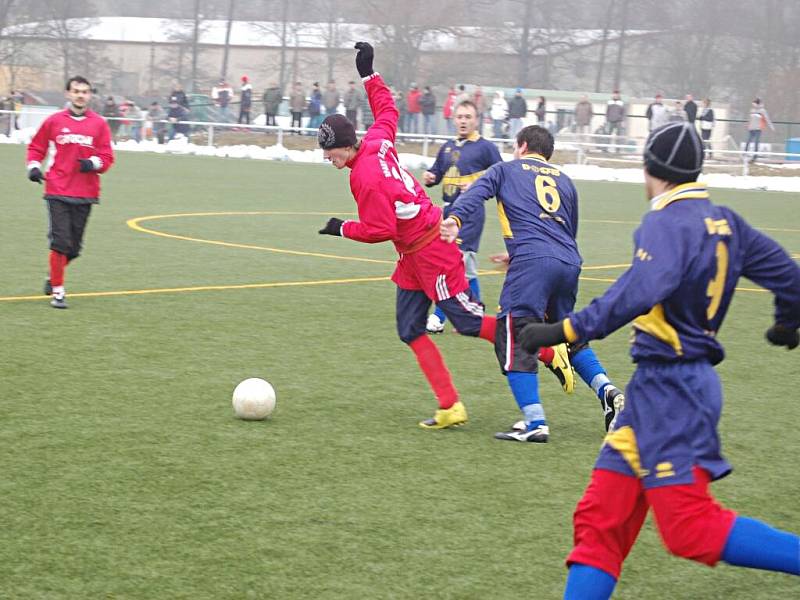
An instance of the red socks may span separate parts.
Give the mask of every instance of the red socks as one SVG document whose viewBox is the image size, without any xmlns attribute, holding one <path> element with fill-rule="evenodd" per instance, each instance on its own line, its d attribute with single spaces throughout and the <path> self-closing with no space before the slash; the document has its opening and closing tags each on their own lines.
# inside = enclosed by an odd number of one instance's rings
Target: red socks
<svg viewBox="0 0 800 600">
<path fill-rule="evenodd" d="M 441 409 L 450 409 L 458 400 L 458 394 L 452 382 L 450 374 L 438 349 L 428 336 L 423 334 L 409 344 L 417 359 L 418 363 L 434 393 Z"/>
<path fill-rule="evenodd" d="M 68 260 L 66 255 L 59 253 L 52 249 L 49 256 L 50 272 L 50 282 L 51 286 L 55 287 L 64 285 L 64 274 L 66 265 Z"/>
<path fill-rule="evenodd" d="M 480 330 L 479 337 L 493 343 L 495 342 L 496 328 L 496 318 L 493 316 L 484 316 L 482 321 Z"/>
<path fill-rule="evenodd" d="M 554 359 L 555 354 L 554 350 L 550 347 L 543 347 L 539 349 L 538 358 L 541 361 L 546 364 L 550 364 Z"/>
</svg>

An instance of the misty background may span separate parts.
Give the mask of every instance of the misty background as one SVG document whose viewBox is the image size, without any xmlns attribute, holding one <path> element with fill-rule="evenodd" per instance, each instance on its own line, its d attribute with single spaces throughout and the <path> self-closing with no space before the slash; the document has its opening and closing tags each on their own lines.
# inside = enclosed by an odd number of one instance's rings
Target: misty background
<svg viewBox="0 0 800 600">
<path fill-rule="evenodd" d="M 744 117 L 754 96 L 763 98 L 774 121 L 800 121 L 800 2 L 736 0 L 505 0 L 460 2 L 448 0 L 313 0 L 88 0 L 80 2 L 60 0 L 0 0 L 0 90 L 59 91 L 67 77 L 79 73 L 96 82 L 100 93 L 151 96 L 165 96 L 177 80 L 186 90 L 206 93 L 222 76 L 233 82 L 246 73 L 258 91 L 277 81 L 286 94 L 291 83 L 336 80 L 341 85 L 354 77 L 352 42 L 366 38 L 376 46 L 376 66 L 392 86 L 404 90 L 413 82 L 442 91 L 456 82 L 493 87 L 609 93 L 617 87 L 628 97 L 648 98 L 661 91 L 667 98 L 681 98 L 687 93 L 728 103 L 732 117 Z"/>
</svg>

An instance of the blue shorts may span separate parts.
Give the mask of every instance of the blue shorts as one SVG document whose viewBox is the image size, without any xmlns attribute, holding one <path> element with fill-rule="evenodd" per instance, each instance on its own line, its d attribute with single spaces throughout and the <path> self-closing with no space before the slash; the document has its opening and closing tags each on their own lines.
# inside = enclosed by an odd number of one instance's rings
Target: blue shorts
<svg viewBox="0 0 800 600">
<path fill-rule="evenodd" d="M 706 361 L 666 362 L 644 361 L 639 363 L 626 389 L 624 410 L 618 414 L 612 431 L 607 434 L 594 467 L 639 477 L 646 488 L 693 483 L 692 467 L 696 465 L 707 471 L 713 481 L 731 473 L 732 467 L 722 456 L 717 428 L 722 406 L 722 393 L 719 379 L 713 367 Z"/>
<path fill-rule="evenodd" d="M 409 343 L 421 336 L 426 334 L 426 324 L 429 310 L 432 302 L 425 292 L 420 290 L 409 290 L 398 287 L 396 301 L 396 318 L 398 335 L 404 343 Z M 477 337 L 480 332 L 484 316 L 484 307 L 472 294 L 471 289 L 467 289 L 435 304 L 440 307 L 459 334 L 473 337 Z"/>
<path fill-rule="evenodd" d="M 555 322 L 564 318 L 573 310 L 576 300 L 580 267 L 568 264 L 552 257 L 523 257 L 514 257 L 509 266 L 500 296 L 499 317 L 510 314 L 514 317 L 534 317 L 540 321 Z"/>
</svg>

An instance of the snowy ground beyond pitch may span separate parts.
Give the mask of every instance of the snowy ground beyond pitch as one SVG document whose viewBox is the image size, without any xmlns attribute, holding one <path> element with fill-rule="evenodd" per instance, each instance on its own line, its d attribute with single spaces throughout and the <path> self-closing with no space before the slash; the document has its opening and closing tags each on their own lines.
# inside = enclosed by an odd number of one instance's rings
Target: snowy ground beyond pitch
<svg viewBox="0 0 800 600">
<path fill-rule="evenodd" d="M 263 147 L 252 145 L 213 146 L 192 144 L 182 136 L 162 145 L 153 140 L 138 142 L 131 140 L 122 141 L 114 145 L 115 150 L 123 151 L 222 157 L 228 158 L 282 161 L 325 164 L 321 150 L 290 150 L 281 145 Z M 705 173 L 700 179 L 715 188 L 743 189 L 790 192 L 800 192 L 800 177 L 772 176 L 748 176 L 714 173 Z M 610 181 L 630 183 L 643 183 L 642 168 L 612 168 L 593 165 L 565 164 L 561 168 L 573 179 L 588 181 Z M 434 158 L 415 154 L 399 153 L 401 164 L 407 169 L 426 169 L 433 164 Z M 0 144 L 27 144 L 35 132 L 32 128 L 14 131 L 10 137 L 0 134 Z M 511 154 L 503 154 L 504 160 L 511 160 Z"/>
</svg>

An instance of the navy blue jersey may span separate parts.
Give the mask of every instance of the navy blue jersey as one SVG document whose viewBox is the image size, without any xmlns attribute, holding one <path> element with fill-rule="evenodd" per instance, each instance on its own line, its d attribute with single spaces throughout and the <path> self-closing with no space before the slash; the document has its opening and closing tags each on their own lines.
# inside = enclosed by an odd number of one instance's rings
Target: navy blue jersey
<svg viewBox="0 0 800 600">
<path fill-rule="evenodd" d="M 461 185 L 471 184 L 483 175 L 487 169 L 496 163 L 503 162 L 496 145 L 473 132 L 467 139 L 448 140 L 440 149 L 434 165 L 428 170 L 436 176 L 434 185 L 441 182 L 443 188 L 444 218 L 448 217 L 453 203 L 461 193 Z M 482 205 L 479 210 L 460 232 L 457 242 L 462 250 L 477 252 L 485 220 L 484 209 Z"/>
<path fill-rule="evenodd" d="M 599 298 L 582 310 L 569 316 L 569 325 L 579 340 L 603 338 L 633 319 L 634 337 L 631 353 L 634 361 L 647 360 L 669 361 L 707 359 L 714 365 L 723 359 L 724 351 L 716 337 L 729 306 L 739 278 L 743 276 L 775 293 L 775 321 L 793 328 L 800 326 L 800 268 L 776 242 L 751 227 L 732 209 L 711 204 L 706 185 L 694 182 L 676 187 L 651 201 L 652 209 L 645 217 L 634 235 L 634 255 L 631 267 Z"/>
<path fill-rule="evenodd" d="M 580 266 L 582 262 L 576 240 L 578 225 L 578 201 L 577 192 L 570 178 L 537 154 L 529 154 L 517 160 L 495 164 L 458 199 L 451 208 L 450 215 L 458 220 L 460 226 L 464 227 L 482 211 L 484 201 L 496 196 L 501 229 L 509 256 L 512 260 L 519 256 L 556 258 L 568 264 Z"/>
</svg>

